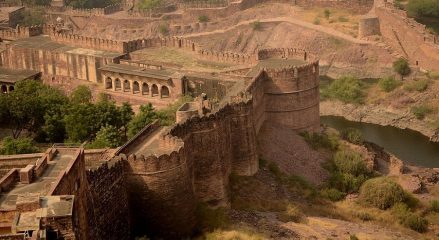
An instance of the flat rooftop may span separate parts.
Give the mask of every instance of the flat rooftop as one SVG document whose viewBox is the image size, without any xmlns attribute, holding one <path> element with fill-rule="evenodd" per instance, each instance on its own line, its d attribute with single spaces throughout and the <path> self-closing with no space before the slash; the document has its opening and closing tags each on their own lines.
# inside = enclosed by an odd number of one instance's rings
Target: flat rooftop
<svg viewBox="0 0 439 240">
<path fill-rule="evenodd" d="M 15 83 L 18 81 L 26 79 L 30 79 L 34 77 L 40 73 L 39 71 L 29 70 L 16 70 L 4 68 L 0 67 L 0 83 Z"/>
<path fill-rule="evenodd" d="M 23 39 L 19 39 L 11 42 L 10 45 L 22 48 L 38 49 L 42 49 L 52 51 L 69 53 L 78 55 L 82 55 L 98 57 L 109 58 L 115 58 L 125 55 L 120 53 L 107 51 L 96 50 L 78 47 L 55 42 L 51 40 L 49 36 L 41 35 L 40 36 L 36 36 L 28 38 Z"/>
<path fill-rule="evenodd" d="M 66 151 L 65 153 L 61 152 L 62 153 L 58 152 L 52 161 L 48 162 L 48 165 L 43 174 L 40 178 L 36 179 L 31 183 L 27 184 L 19 182 L 8 192 L 2 193 L 0 195 L 0 210 L 14 210 L 16 206 L 17 199 L 19 195 L 32 194 L 37 194 L 41 196 L 47 195 L 50 190 L 52 186 L 56 181 L 59 174 L 65 170 L 76 155 L 76 153 Z"/>
<path fill-rule="evenodd" d="M 157 79 L 167 80 L 172 77 L 172 75 L 176 72 L 168 69 L 161 69 L 163 70 L 155 69 L 151 69 L 143 67 L 127 65 L 128 64 L 109 64 L 100 68 L 100 70 L 118 73 L 140 76 Z"/>
</svg>

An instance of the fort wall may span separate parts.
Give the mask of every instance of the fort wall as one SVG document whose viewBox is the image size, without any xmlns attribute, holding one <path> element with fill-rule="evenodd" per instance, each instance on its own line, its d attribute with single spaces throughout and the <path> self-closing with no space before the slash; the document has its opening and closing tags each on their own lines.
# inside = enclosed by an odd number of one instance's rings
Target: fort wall
<svg viewBox="0 0 439 240">
<path fill-rule="evenodd" d="M 24 38 L 28 38 L 34 36 L 36 36 L 42 34 L 43 30 L 43 26 L 39 25 L 35 26 L 31 26 L 29 27 L 21 26 L 17 26 L 16 28 L 6 29 L 1 29 L 0 32 L 0 39 L 3 40 L 15 40 Z"/>
<path fill-rule="evenodd" d="M 96 169 L 88 170 L 86 173 L 88 185 L 87 202 L 87 206 L 89 231 L 89 239 L 115 239 L 126 240 L 130 239 L 130 218 L 128 200 L 128 196 L 126 190 L 124 171 L 126 162 L 117 158 L 104 163 Z"/>
<path fill-rule="evenodd" d="M 295 66 L 289 68 L 277 69 L 266 69 L 268 80 L 265 84 L 265 104 L 266 121 L 272 124 L 276 124 L 283 125 L 291 129 L 298 131 L 317 131 L 320 125 L 319 116 L 319 74 L 318 61 L 297 67 Z"/>
<path fill-rule="evenodd" d="M 411 64 L 417 65 L 422 68 L 437 71 L 439 71 L 439 37 L 432 34 L 427 31 L 425 26 L 408 17 L 405 11 L 397 9 L 391 4 L 387 4 L 384 6 L 375 7 L 375 14 L 379 17 L 380 31 L 384 39 L 391 47 L 409 60 Z"/>
<path fill-rule="evenodd" d="M 17 168 L 13 168 L 15 169 L 12 169 L 0 179 L 0 193 L 8 191 L 15 183 L 19 181 L 19 169 Z"/>
</svg>

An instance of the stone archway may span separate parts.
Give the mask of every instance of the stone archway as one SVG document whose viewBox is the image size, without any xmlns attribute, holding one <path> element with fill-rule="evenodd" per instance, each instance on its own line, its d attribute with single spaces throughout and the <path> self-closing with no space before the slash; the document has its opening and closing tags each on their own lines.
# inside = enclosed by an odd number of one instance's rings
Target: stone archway
<svg viewBox="0 0 439 240">
<path fill-rule="evenodd" d="M 11 92 L 15 90 L 14 86 L 12 85 L 10 86 L 9 87 L 9 92 Z"/>
<path fill-rule="evenodd" d="M 134 94 L 139 93 L 140 93 L 140 86 L 138 82 L 136 81 L 134 81 L 133 84 L 132 88 L 133 86 L 133 92 Z"/>
<path fill-rule="evenodd" d="M 142 95 L 149 95 L 149 87 L 147 83 L 143 83 L 142 86 Z"/>
<path fill-rule="evenodd" d="M 105 80 L 105 89 L 112 89 L 113 87 L 113 80 L 109 77 L 108 76 Z"/>
<path fill-rule="evenodd" d="M 169 98 L 170 96 L 169 88 L 166 86 L 162 86 L 161 89 L 161 98 Z"/>
<path fill-rule="evenodd" d="M 131 89 L 131 85 L 129 81 L 128 80 L 124 80 L 123 84 L 123 88 L 125 92 L 129 92 Z"/>
<path fill-rule="evenodd" d="M 1 88 L 1 92 L 3 93 L 7 93 L 7 86 L 6 85 L 2 85 Z"/>
<path fill-rule="evenodd" d="M 159 94 L 159 90 L 157 85 L 155 84 L 153 84 L 151 88 L 151 95 L 152 97 L 160 95 Z"/>
<path fill-rule="evenodd" d="M 122 86 L 121 80 L 118 78 L 116 78 L 115 81 L 115 88 L 116 92 L 117 90 L 121 90 Z"/>
</svg>

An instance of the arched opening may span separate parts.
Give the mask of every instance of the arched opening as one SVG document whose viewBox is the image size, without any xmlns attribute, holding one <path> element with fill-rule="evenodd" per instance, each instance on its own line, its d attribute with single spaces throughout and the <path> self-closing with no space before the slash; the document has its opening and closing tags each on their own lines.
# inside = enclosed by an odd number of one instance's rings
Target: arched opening
<svg viewBox="0 0 439 240">
<path fill-rule="evenodd" d="M 105 80 L 105 89 L 112 89 L 113 87 L 112 79 L 109 77 L 108 76 Z"/>
<path fill-rule="evenodd" d="M 181 48 L 182 46 L 182 40 L 180 38 L 178 41 L 178 47 Z"/>
<path fill-rule="evenodd" d="M 14 90 L 14 86 L 10 85 L 12 86 L 9 86 L 9 92 L 15 91 Z"/>
<path fill-rule="evenodd" d="M 121 85 L 122 87 L 121 82 L 119 78 L 116 78 L 115 81 L 115 89 L 116 91 L 121 90 Z"/>
<path fill-rule="evenodd" d="M 161 91 L 161 97 L 164 98 L 168 98 L 169 96 L 169 91 L 168 87 L 164 86 L 162 86 Z"/>
<path fill-rule="evenodd" d="M 1 92 L 3 93 L 7 93 L 7 86 L 6 85 L 2 85 L 1 88 Z"/>
<path fill-rule="evenodd" d="M 153 84 L 151 88 L 151 95 L 152 97 L 157 96 L 159 95 L 158 86 L 155 84 Z"/>
<path fill-rule="evenodd" d="M 131 90 L 130 82 L 127 80 L 125 80 L 123 84 L 124 84 L 124 91 L 126 92 Z"/>
<path fill-rule="evenodd" d="M 136 81 L 134 81 L 133 84 L 133 92 L 134 94 L 139 93 L 140 93 L 140 86 L 138 82 Z"/>
<path fill-rule="evenodd" d="M 192 51 L 195 51 L 195 45 L 196 44 L 192 43 Z"/>
<path fill-rule="evenodd" d="M 142 95 L 149 95 L 149 87 L 147 83 L 143 83 L 142 86 Z"/>
</svg>

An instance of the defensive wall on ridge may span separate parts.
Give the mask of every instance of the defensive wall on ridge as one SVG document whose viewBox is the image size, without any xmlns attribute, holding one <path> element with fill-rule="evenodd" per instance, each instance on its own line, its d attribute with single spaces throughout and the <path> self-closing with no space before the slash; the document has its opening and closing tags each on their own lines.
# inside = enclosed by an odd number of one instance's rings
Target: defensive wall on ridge
<svg viewBox="0 0 439 240">
<path fill-rule="evenodd" d="M 397 51 L 406 58 L 413 64 L 425 69 L 439 71 L 439 37 L 428 32 L 425 25 L 418 23 L 413 19 L 408 17 L 406 12 L 398 9 L 393 6 L 393 4 L 385 3 L 386 4 L 376 6 L 374 10 L 379 19 L 380 31 L 384 39 L 393 49 Z"/>
</svg>

